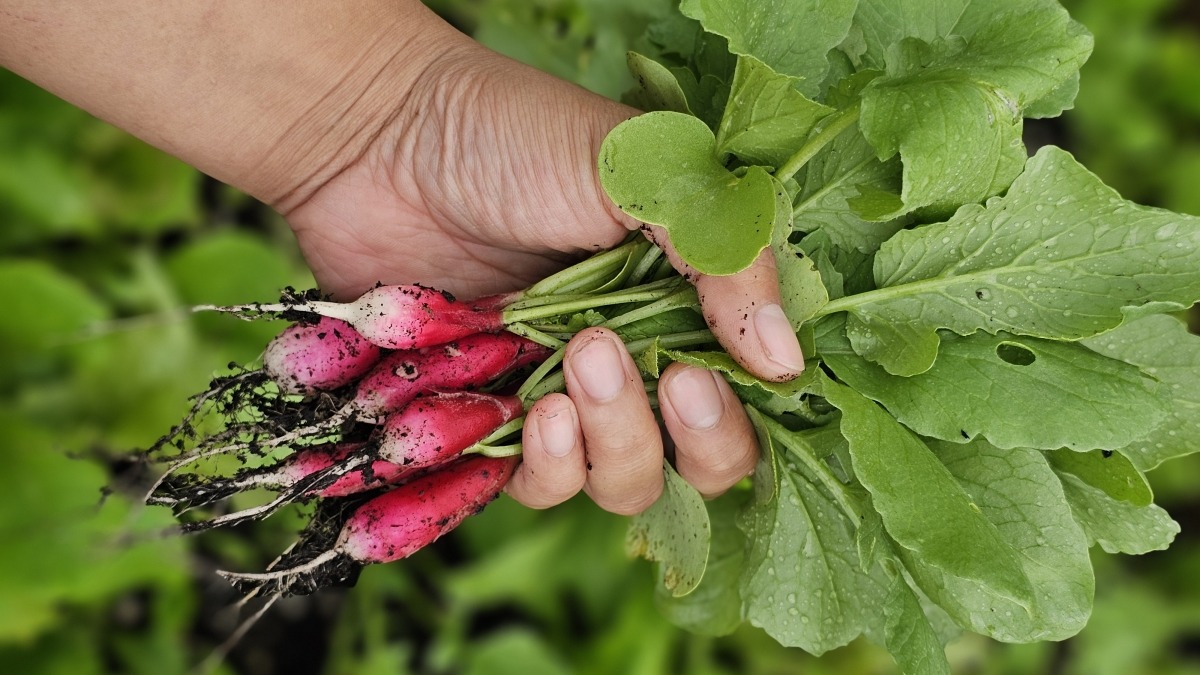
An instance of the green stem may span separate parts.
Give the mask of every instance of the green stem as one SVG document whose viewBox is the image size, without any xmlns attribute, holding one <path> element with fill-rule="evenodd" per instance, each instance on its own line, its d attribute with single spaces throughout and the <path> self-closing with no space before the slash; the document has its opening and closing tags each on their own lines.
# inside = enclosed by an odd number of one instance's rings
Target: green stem
<svg viewBox="0 0 1200 675">
<path fill-rule="evenodd" d="M 484 446 L 479 443 L 464 451 L 463 454 L 477 454 L 489 457 L 508 457 L 520 455 L 522 452 L 522 443 L 517 443 L 498 446 Z"/>
<path fill-rule="evenodd" d="M 666 279 L 674 276 L 678 273 L 674 268 L 669 259 L 664 256 L 658 258 L 657 262 L 653 267 L 650 274 L 650 279 L 657 281 Z"/>
<path fill-rule="evenodd" d="M 917 295 L 929 288 L 935 289 L 946 284 L 946 277 L 936 277 L 927 279 L 872 290 L 839 298 L 826 303 L 809 321 L 839 312 L 849 311 L 859 306 L 879 302 L 884 302 L 898 298 Z M 970 283 L 971 278 L 965 275 L 960 277 L 955 277 L 955 282 Z"/>
<path fill-rule="evenodd" d="M 641 284 L 653 268 L 656 262 L 663 256 L 663 250 L 656 246 L 651 246 L 646 251 L 632 271 L 627 281 L 628 284 L 633 285 Z"/>
<path fill-rule="evenodd" d="M 504 328 L 510 332 L 552 349 L 561 349 L 566 343 L 561 340 L 534 328 L 523 323 L 518 322 L 509 324 Z"/>
<path fill-rule="evenodd" d="M 522 417 L 498 429 L 486 439 L 475 444 L 462 451 L 462 454 L 476 454 L 489 457 L 505 457 L 521 455 L 523 451 L 523 446 L 521 442 L 498 445 L 489 444 L 523 428 L 522 427 L 526 417 Z M 649 381 L 644 383 L 651 409 L 658 409 L 657 386 L 657 381 Z M 501 432 L 507 429 L 506 434 Z M 516 423 L 515 427 L 511 426 Z"/>
<path fill-rule="evenodd" d="M 590 296 L 580 299 L 534 307 L 504 310 L 502 319 L 505 324 L 520 323 L 574 313 L 599 307 L 631 303 L 655 301 L 675 291 L 680 279 L 676 278 L 652 283 L 608 294 Z"/>
<path fill-rule="evenodd" d="M 523 416 L 512 420 L 496 429 L 484 439 L 463 450 L 461 454 L 478 454 L 491 457 L 503 457 L 521 454 L 521 442 L 498 445 L 492 445 L 520 431 L 523 428 L 526 418 Z"/>
<path fill-rule="evenodd" d="M 508 436 L 522 429 L 525 422 L 525 415 L 512 420 L 497 428 L 488 436 L 479 442 L 479 444 L 490 444 L 502 440 Z"/>
<path fill-rule="evenodd" d="M 717 341 L 710 330 L 704 329 L 664 335 L 627 342 L 626 347 L 631 355 L 636 356 L 657 344 L 664 348 L 672 348 L 713 343 Z"/>
<path fill-rule="evenodd" d="M 699 301 L 697 293 L 694 287 L 688 286 L 668 296 L 637 309 L 632 310 L 610 319 L 601 325 L 614 330 L 632 323 L 658 315 L 674 309 L 685 307 L 699 308 Z"/>
<path fill-rule="evenodd" d="M 556 367 L 562 362 L 565 355 L 565 351 L 561 349 L 553 354 L 535 369 L 521 386 L 516 395 L 520 398 L 523 403 L 529 401 L 530 392 Z"/>
<path fill-rule="evenodd" d="M 559 292 L 584 292 L 592 294 L 601 294 L 636 285 L 628 282 L 635 265 L 643 258 L 646 250 L 653 247 L 652 243 L 643 238 L 631 247 L 621 266 L 614 271 L 606 270 L 601 274 L 595 274 L 577 282 L 563 286 Z"/>
<path fill-rule="evenodd" d="M 782 183 L 790 179 L 814 157 L 817 153 L 858 120 L 860 111 L 860 106 L 856 103 L 850 107 L 842 110 L 830 117 L 827 122 L 819 132 L 811 138 L 775 172 L 775 177 Z"/>
<path fill-rule="evenodd" d="M 710 344 L 717 342 L 709 330 L 697 330 L 646 338 L 626 343 L 626 347 L 631 356 L 636 356 L 653 347 L 657 343 L 662 348 L 672 348 Z M 561 370 L 545 378 L 535 386 L 530 387 L 524 400 L 537 400 L 548 394 L 565 390 L 565 376 Z"/>
<path fill-rule="evenodd" d="M 584 293 L 577 293 L 573 294 L 557 294 L 541 296 L 532 298 L 524 297 L 508 305 L 504 311 L 510 312 L 529 308 L 546 306 L 560 303 L 587 299 L 594 296 Z"/>
<path fill-rule="evenodd" d="M 608 251 L 592 256 L 561 271 L 543 279 L 526 290 L 524 296 L 531 297 L 553 294 L 563 288 L 573 285 L 590 276 L 606 272 L 610 274 L 619 271 L 630 254 L 642 240 L 632 238 L 624 244 Z"/>
<path fill-rule="evenodd" d="M 833 473 L 827 464 L 817 456 L 813 449 L 799 439 L 777 422 L 765 415 L 761 415 L 772 440 L 781 444 L 815 476 L 855 525 L 863 521 L 858 506 L 848 494 L 845 486 Z"/>
</svg>

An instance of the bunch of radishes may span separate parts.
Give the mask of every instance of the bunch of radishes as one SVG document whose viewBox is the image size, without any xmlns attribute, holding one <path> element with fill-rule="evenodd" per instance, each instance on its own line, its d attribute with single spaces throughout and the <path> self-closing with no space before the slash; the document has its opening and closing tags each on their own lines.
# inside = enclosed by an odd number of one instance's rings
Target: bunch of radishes
<svg viewBox="0 0 1200 675">
<path fill-rule="evenodd" d="M 421 286 L 377 286 L 352 303 L 323 302 L 317 293 L 286 292 L 279 304 L 199 308 L 231 312 L 248 319 L 265 316 L 296 321 L 265 348 L 262 368 L 217 378 L 184 421 L 150 450 L 150 457 L 170 464 L 146 496 L 147 503 L 170 506 L 180 515 L 202 507 L 213 509 L 240 493 L 267 489 L 276 495 L 258 506 L 186 521 L 180 529 L 193 532 L 264 518 L 291 502 L 320 499 L 317 513 L 300 541 L 263 574 L 225 574 L 253 594 L 302 594 L 350 578 L 362 564 L 400 560 L 435 540 L 499 495 L 516 466 L 525 405 L 558 386 L 552 373 L 571 334 L 589 325 L 628 326 L 659 303 L 688 307 L 678 299 L 693 292 L 649 242 L 633 241 L 544 280 L 524 292 L 466 302 Z M 236 458 L 238 469 L 222 474 L 195 470 L 205 458 Z M 705 330 L 683 333 L 676 343 L 708 344 L 713 338 Z M 513 375 L 543 364 L 522 380 Z"/>
</svg>

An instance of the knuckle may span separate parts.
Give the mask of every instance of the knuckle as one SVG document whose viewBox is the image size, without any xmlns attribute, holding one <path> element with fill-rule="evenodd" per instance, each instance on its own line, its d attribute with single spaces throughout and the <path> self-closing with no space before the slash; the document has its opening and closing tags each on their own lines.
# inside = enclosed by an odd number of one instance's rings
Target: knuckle
<svg viewBox="0 0 1200 675">
<path fill-rule="evenodd" d="M 508 488 L 508 492 L 511 497 L 526 507 L 536 509 L 544 509 L 556 506 L 566 501 L 576 494 L 582 487 L 582 479 L 557 481 L 549 479 L 544 479 L 527 469 L 514 477 Z"/>
<path fill-rule="evenodd" d="M 633 493 L 616 497 L 611 496 L 604 498 L 592 497 L 598 505 L 605 510 L 618 515 L 629 516 L 636 515 L 646 510 L 656 502 L 662 493 L 663 487 L 660 481 L 648 490 L 639 490 Z"/>
<path fill-rule="evenodd" d="M 677 446 L 677 467 L 680 474 L 686 481 L 705 494 L 724 491 L 752 472 L 758 459 L 759 451 L 756 441 L 743 436 L 731 440 L 711 442 L 704 438 L 685 445 Z"/>
</svg>

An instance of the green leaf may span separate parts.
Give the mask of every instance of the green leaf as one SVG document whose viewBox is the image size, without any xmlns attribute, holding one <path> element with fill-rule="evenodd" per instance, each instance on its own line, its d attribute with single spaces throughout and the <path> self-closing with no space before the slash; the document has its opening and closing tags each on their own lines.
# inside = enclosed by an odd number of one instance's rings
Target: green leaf
<svg viewBox="0 0 1200 675">
<path fill-rule="evenodd" d="M 661 375 L 661 369 L 660 358 L 662 350 L 659 336 L 654 336 L 652 345 L 647 349 L 634 357 L 634 361 L 643 377 L 648 377 L 657 380 Z"/>
<path fill-rule="evenodd" d="M 705 74 L 698 78 L 693 71 L 687 68 L 680 67 L 670 69 L 685 94 L 689 110 L 711 129 L 716 129 L 719 125 L 730 90 L 729 82 L 715 75 Z"/>
<path fill-rule="evenodd" d="M 902 231 L 885 244 L 875 258 L 875 277 L 879 289 L 829 303 L 822 313 L 847 309 L 868 324 L 910 324 L 930 334 L 943 327 L 964 335 L 983 329 L 1054 339 L 1075 340 L 1105 332 L 1121 324 L 1128 309 L 1156 302 L 1183 309 L 1200 297 L 1200 219 L 1127 203 L 1061 149 L 1046 147 L 1039 152 L 1003 198 L 991 199 L 987 206 L 967 205 L 948 222 Z"/>
<path fill-rule="evenodd" d="M 1168 548 L 1180 530 L 1180 526 L 1162 509 L 1155 505 L 1137 506 L 1126 501 L 1114 499 L 1099 488 L 1090 485 L 1075 474 L 1060 473 L 1063 489 L 1076 519 L 1085 532 L 1090 544 L 1098 544 L 1105 552 L 1138 555 Z"/>
<path fill-rule="evenodd" d="M 616 331 L 626 342 L 703 329 L 707 327 L 703 317 L 698 311 L 687 307 L 678 307 L 619 327 Z M 597 321 L 587 325 L 600 325 L 607 321 L 606 317 L 596 313 Z"/>
<path fill-rule="evenodd" d="M 829 301 L 829 294 L 821 273 L 812 259 L 807 257 L 801 250 L 789 241 L 792 231 L 792 215 L 790 199 L 786 193 L 781 192 L 777 194 L 776 216 L 771 247 L 778 277 L 783 309 L 795 331 L 818 312 Z"/>
<path fill-rule="evenodd" d="M 904 673 L 914 675 L 951 675 L 950 667 L 946 657 L 944 645 L 926 615 L 917 596 L 901 575 L 897 574 L 892 581 L 890 591 L 883 605 L 885 621 L 885 645 Z"/>
<path fill-rule="evenodd" d="M 0 164 L 0 198 L 6 223 L 1 242 L 25 242 L 47 236 L 81 236 L 90 238 L 102 232 L 102 223 L 88 190 L 92 186 L 87 168 L 70 161 L 64 151 L 39 146 L 25 147 L 1 137 L 5 144 L 5 161 Z M 26 225 L 31 231 L 15 231 L 14 225 Z"/>
<path fill-rule="evenodd" d="M 930 333 L 921 327 L 912 324 L 890 323 L 861 318 L 851 313 L 845 319 L 845 332 L 853 351 L 870 361 L 877 363 L 891 375 L 909 377 L 927 372 L 937 359 L 940 340 L 937 333 Z"/>
<path fill-rule="evenodd" d="M 819 231 L 826 234 L 831 245 L 842 250 L 874 254 L 881 245 L 904 226 L 904 221 L 868 222 L 849 207 L 849 202 L 859 197 L 863 189 L 873 189 L 882 192 L 898 192 L 900 188 L 901 166 L 898 162 L 881 162 L 863 136 L 856 131 L 848 130 L 838 136 L 806 165 L 802 186 L 793 211 L 795 230 L 808 233 Z"/>
<path fill-rule="evenodd" d="M 1141 470 L 1147 471 L 1167 460 L 1200 451 L 1200 337 L 1190 334 L 1185 324 L 1171 316 L 1155 315 L 1129 322 L 1112 331 L 1086 340 L 1084 344 L 1102 354 L 1136 365 L 1149 375 L 1159 380 L 1170 395 L 1170 410 L 1168 418 L 1146 436 L 1121 449 Z"/>
<path fill-rule="evenodd" d="M 886 583 L 877 567 L 873 576 L 864 575 L 859 565 L 855 535 L 856 523 L 848 517 L 843 487 L 803 439 L 750 409 L 751 418 L 757 428 L 763 455 L 755 472 L 755 500 L 744 516 L 742 526 L 749 544 L 742 581 L 742 595 L 747 619 L 786 646 L 797 646 L 817 655 L 846 644 L 877 623 L 875 608 L 885 597 Z"/>
<path fill-rule="evenodd" d="M 720 498 L 707 502 L 707 506 L 713 534 L 707 565 L 700 583 L 695 590 L 683 597 L 675 597 L 662 583 L 656 587 L 655 604 L 672 623 L 693 633 L 708 636 L 723 636 L 732 633 L 742 622 L 742 604 L 738 586 L 738 581 L 744 565 L 746 542 L 736 523 L 738 513 L 745 505 L 747 493 L 740 491 L 730 491 Z"/>
<path fill-rule="evenodd" d="M 1111 498 L 1140 507 L 1149 506 L 1153 501 L 1153 492 L 1144 475 L 1135 467 L 1130 459 L 1119 453 L 1098 450 L 1084 453 L 1067 450 L 1058 450 L 1045 453 L 1055 472 L 1073 474 L 1084 482 L 1102 491 Z"/>
<path fill-rule="evenodd" d="M 776 192 L 783 189 L 761 167 L 751 167 L 742 178 L 735 177 L 717 160 L 715 137 L 704 123 L 691 116 L 670 112 L 653 112 L 630 119 L 612 131 L 602 145 L 599 161 L 600 180 L 609 197 L 627 214 L 639 220 L 664 227 L 681 258 L 701 273 L 721 275 L 732 274 L 748 267 L 769 242 L 775 220 Z"/>
<path fill-rule="evenodd" d="M 826 54 L 847 36 L 857 0 L 683 0 L 679 9 L 684 15 L 700 21 L 706 31 L 728 38 L 730 51 L 736 54 L 753 56 L 777 73 L 803 79 L 799 89 L 808 96 L 815 96 L 829 66 Z"/>
<path fill-rule="evenodd" d="M 697 39 L 703 34 L 703 30 L 699 23 L 678 12 L 670 11 L 650 22 L 646 30 L 646 40 L 659 50 L 659 54 L 669 57 L 676 57 L 680 60 L 686 61 L 692 58 L 696 49 Z"/>
<path fill-rule="evenodd" d="M 489 634 L 486 638 L 472 644 L 469 654 L 469 664 L 463 671 L 465 675 L 570 675 L 573 671 L 541 636 L 528 629 L 508 628 Z M 382 669 L 379 673 L 396 672 Z"/>
<path fill-rule="evenodd" d="M 88 325 L 107 317 L 108 311 L 79 281 L 61 272 L 45 262 L 37 260 L 0 259 L 0 288 L 10 289 L 4 312 L 0 316 L 0 344 L 10 355 L 24 351 L 41 350 L 76 338 Z"/>
<path fill-rule="evenodd" d="M 96 206 L 107 211 L 116 229 L 147 234 L 155 234 L 187 224 L 199 224 L 202 219 L 201 174 L 194 168 L 163 152 L 121 132 L 114 134 L 111 143 L 97 169 L 98 178 L 92 181 L 98 192 L 93 199 Z"/>
<path fill-rule="evenodd" d="M 1072 109 L 1080 88 L 1080 75 L 1076 73 L 1044 97 L 1028 105 L 1024 112 L 1026 118 L 1033 119 L 1041 119 L 1057 117 L 1067 110 Z"/>
<path fill-rule="evenodd" d="M 907 557 L 906 562 L 918 561 L 925 568 L 956 582 L 991 603 L 1029 606 L 1035 593 L 1017 555 L 925 443 L 902 426 L 876 404 L 849 388 L 824 378 L 822 390 L 827 400 L 842 411 L 841 429 L 849 442 L 855 474 L 869 492 L 886 530 Z M 935 589 L 921 585 L 935 600 L 944 605 Z"/>
<path fill-rule="evenodd" d="M 882 159 L 899 153 L 905 162 L 903 197 L 906 211 L 927 207 L 938 213 L 950 213 L 961 204 L 977 202 L 1003 191 L 1020 171 L 1026 154 L 1021 141 L 1023 108 L 1060 89 L 1078 70 L 1091 52 L 1092 37 L 1054 0 L 1015 0 L 1000 8 L 988 1 L 965 2 L 953 25 L 947 23 L 956 3 L 947 3 L 930 23 L 924 3 L 901 3 L 898 13 L 879 9 L 880 1 L 859 12 L 858 22 L 872 42 L 868 50 L 876 61 L 886 51 L 887 74 L 871 82 L 863 93 L 862 129 Z M 888 24 L 899 13 L 903 20 Z"/>
<path fill-rule="evenodd" d="M 812 259 L 793 245 L 786 242 L 781 242 L 775 246 L 774 250 L 784 311 L 795 330 L 812 317 L 829 301 L 829 295 L 821 275 Z"/>
<path fill-rule="evenodd" d="M 648 509 L 632 518 L 626 540 L 627 553 L 661 563 L 661 575 L 665 586 L 675 597 L 682 597 L 696 589 L 704 575 L 710 548 L 711 527 L 707 509 L 701 496 L 692 486 L 682 479 L 668 463 L 664 463 L 664 490 L 658 501 Z"/>
<path fill-rule="evenodd" d="M 0 424 L 9 451 L 5 453 L 6 467 L 12 478 L 0 503 L 0 540 L 4 541 L 4 555 L 0 556 L 0 643 L 29 641 L 61 620 L 74 620 L 71 606 L 98 605 L 133 589 L 186 584 L 187 569 L 182 542 L 178 539 L 164 540 L 150 533 L 167 526 L 167 514 L 154 510 L 137 510 L 116 496 L 101 505 L 101 489 L 109 479 L 95 462 L 69 458 L 61 450 L 61 430 L 47 431 L 10 412 L 0 411 Z M 117 546 L 121 540 L 142 542 L 136 545 Z"/>
<path fill-rule="evenodd" d="M 778 74 L 752 56 L 740 56 L 738 60 L 729 98 L 717 132 L 717 149 L 720 154 L 731 153 L 749 164 L 779 167 L 800 148 L 818 121 L 834 111 L 809 99 L 795 89 L 796 78 Z"/>
<path fill-rule="evenodd" d="M 305 279 L 297 279 L 280 250 L 267 244 L 263 239 L 243 232 L 225 231 L 195 241 L 175 252 L 165 263 L 166 270 L 185 303 L 236 304 L 277 295 L 282 287 Z"/>
<path fill-rule="evenodd" d="M 897 213 L 903 212 L 904 203 L 901 195 L 891 191 L 880 189 L 872 186 L 860 185 L 856 187 L 858 195 L 848 200 L 847 204 L 853 212 L 862 218 L 870 222 L 886 221 L 894 218 Z"/>
<path fill-rule="evenodd" d="M 835 322 L 821 332 L 818 347 L 821 357 L 845 383 L 884 405 L 900 421 L 918 433 L 956 443 L 982 436 L 1001 448 L 1025 447 L 1053 450 L 1065 447 L 1080 451 L 1121 448 L 1165 419 L 1167 402 L 1159 386 L 1131 365 L 1105 357 L 1076 344 L 1002 335 L 944 336 L 940 356 L 927 372 L 909 377 L 897 377 L 853 353 L 847 340 L 838 338 Z"/>
<path fill-rule="evenodd" d="M 939 37 L 952 34 L 959 18 L 970 0 L 860 0 L 852 24 L 861 31 L 864 51 L 861 60 L 864 66 L 883 69 L 887 64 L 887 56 L 892 47 L 903 39 L 910 37 L 930 42 Z"/>
<path fill-rule="evenodd" d="M 798 246 L 807 255 L 816 262 L 831 299 L 840 299 L 850 295 L 867 292 L 875 288 L 872 272 L 874 253 L 864 253 L 856 249 L 845 249 L 834 245 L 829 234 L 829 229 L 823 228 L 803 237 Z"/>
<path fill-rule="evenodd" d="M 811 241 L 802 242 L 802 246 L 797 246 L 796 250 L 806 253 L 819 273 L 824 286 L 830 299 L 837 299 L 845 296 L 845 277 L 838 269 L 825 247 L 817 246 L 810 252 L 801 247 L 807 243 L 814 243 L 819 238 L 813 237 Z"/>
<path fill-rule="evenodd" d="M 656 111 L 663 110 L 689 114 L 686 96 L 675 76 L 667 67 L 650 58 L 635 52 L 628 52 L 627 57 L 628 67 L 638 86 L 624 97 L 624 102 L 643 111 Z"/>
<path fill-rule="evenodd" d="M 176 251 L 164 261 L 165 272 L 182 302 L 188 304 L 236 304 L 278 296 L 279 290 L 288 285 L 301 288 L 314 286 L 309 273 L 298 274 L 282 252 L 259 237 L 244 232 L 226 231 L 193 241 Z M 193 320 L 203 333 L 226 340 L 234 339 L 260 349 L 281 330 L 283 323 L 262 321 L 245 322 L 209 313 L 194 316 Z"/>
<path fill-rule="evenodd" d="M 475 39 L 489 48 L 562 78 L 572 81 L 609 98 L 616 98 L 631 85 L 624 67 L 624 57 L 633 39 L 652 17 L 663 14 L 668 8 L 661 0 L 635 3 L 623 2 L 590 2 L 568 5 L 548 5 L 507 0 L 502 2 L 474 3 L 472 11 L 477 13 L 473 22 Z"/>
<path fill-rule="evenodd" d="M 663 355 L 672 360 L 688 365 L 722 372 L 732 384 L 756 390 L 774 398 L 792 402 L 798 408 L 801 397 L 813 391 L 818 375 L 817 369 L 808 369 L 792 380 L 784 382 L 773 382 L 761 380 L 744 369 L 725 352 L 685 351 L 663 350 Z"/>
<path fill-rule="evenodd" d="M 1094 580 L 1087 539 L 1076 521 L 1059 481 L 1041 452 L 1020 448 L 1002 450 L 979 440 L 966 445 L 932 441 L 929 446 L 981 512 L 996 527 L 1008 551 L 1015 555 L 1033 588 L 1032 602 L 1010 603 L 989 593 L 979 593 L 975 584 L 965 584 L 925 565 L 908 565 L 919 585 L 963 626 L 1002 641 L 1017 642 L 1064 639 L 1078 632 L 1086 623 L 1092 607 Z"/>
<path fill-rule="evenodd" d="M 685 95 L 688 111 L 702 120 L 712 129 L 716 130 L 722 116 L 736 65 L 736 57 L 729 53 L 726 40 L 720 36 L 705 32 L 699 23 L 674 11 L 669 11 L 648 26 L 644 51 L 668 68 Z"/>
</svg>

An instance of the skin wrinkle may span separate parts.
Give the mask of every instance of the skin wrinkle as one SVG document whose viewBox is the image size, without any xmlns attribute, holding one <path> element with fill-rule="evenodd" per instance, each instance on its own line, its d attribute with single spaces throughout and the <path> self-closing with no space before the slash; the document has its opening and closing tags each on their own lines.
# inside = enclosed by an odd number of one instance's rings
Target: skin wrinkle
<svg viewBox="0 0 1200 675">
<path fill-rule="evenodd" d="M 312 173 L 300 179 L 296 185 L 272 201 L 272 206 L 286 218 L 309 202 L 326 186 L 363 160 L 377 145 L 384 133 L 412 102 L 414 92 L 429 75 L 440 57 L 435 56 L 411 78 L 411 85 L 399 94 L 398 99 L 380 121 L 372 120 L 377 115 L 367 115 L 372 123 L 349 135 L 327 163 L 316 162 Z M 399 63 L 411 47 L 406 41 L 395 46 L 392 54 L 370 77 L 360 93 L 345 107 L 323 126 L 333 129 L 366 99 L 371 100 L 377 96 L 369 94 L 390 70 L 398 66 L 402 68 L 405 64 Z M 262 166 L 270 164 L 281 144 L 290 136 L 300 135 L 305 126 L 318 126 L 318 116 L 314 112 L 312 121 L 306 122 L 303 116 L 295 122 L 291 126 L 268 151 L 255 170 L 262 170 Z M 350 88 L 352 78 L 347 75 L 309 107 L 309 113 L 319 109 L 326 100 L 335 100 L 342 89 Z M 362 145 L 342 161 L 335 159 L 346 155 L 345 149 L 356 144 Z M 300 157 L 289 157 L 282 164 L 303 165 Z M 394 95 L 389 89 L 385 97 L 381 91 L 379 97 L 389 99 Z M 365 61 L 371 50 L 365 50 L 361 61 Z M 377 41 L 382 41 L 389 32 L 383 32 Z M 445 45 L 442 54 L 451 48 Z"/>
<path fill-rule="evenodd" d="M 533 198 L 535 202 L 551 203 L 562 194 L 579 194 L 581 187 L 564 183 L 574 172 L 552 170 L 552 182 L 541 175 L 528 176 L 517 172 L 503 173 L 498 181 L 488 181 L 489 172 L 474 159 L 471 147 L 491 144 L 494 127 L 479 127 L 474 121 L 499 117 L 507 109 L 499 102 L 493 79 L 478 55 L 467 52 L 440 65 L 442 71 L 422 98 L 429 103 L 422 115 L 412 115 L 413 123 L 394 133 L 382 136 L 393 149 L 380 159 L 390 165 L 394 188 L 402 195 L 414 191 L 399 182 L 408 177 L 422 185 L 416 192 L 423 208 L 435 216 L 434 222 L 441 231 L 455 237 L 467 253 L 471 242 L 492 251 L 498 244 L 486 233 L 453 225 L 462 222 L 504 222 L 509 216 L 500 209 L 501 204 L 528 201 L 529 190 L 545 195 Z M 539 223 L 531 218 L 524 218 L 510 225 L 521 240 L 538 242 L 544 249 L 536 253 L 515 250 L 512 244 L 501 242 L 501 249 L 514 253 L 528 254 L 520 276 L 514 275 L 506 286 L 516 288 L 580 257 L 589 247 L 580 245 L 565 247 L 552 222 Z M 531 135 L 522 130 L 545 114 L 519 110 L 517 114 L 506 113 L 507 123 L 498 126 L 515 129 L 516 138 Z M 531 153 L 540 152 L 535 146 L 544 145 L 534 132 L 534 142 L 518 145 L 516 166 L 536 168 L 542 166 Z M 615 244 L 623 237 L 624 228 L 615 222 L 608 235 L 593 236 L 602 247 Z M 446 199 L 447 194 L 494 194 L 492 199 Z M 570 147 L 576 157 L 569 163 L 587 166 L 580 148 Z M 599 198 L 598 180 L 593 180 L 591 188 Z M 598 148 L 600 140 L 594 138 L 591 144 Z M 479 113 L 480 106 L 491 108 Z M 497 261 L 487 260 L 494 267 Z"/>
</svg>

